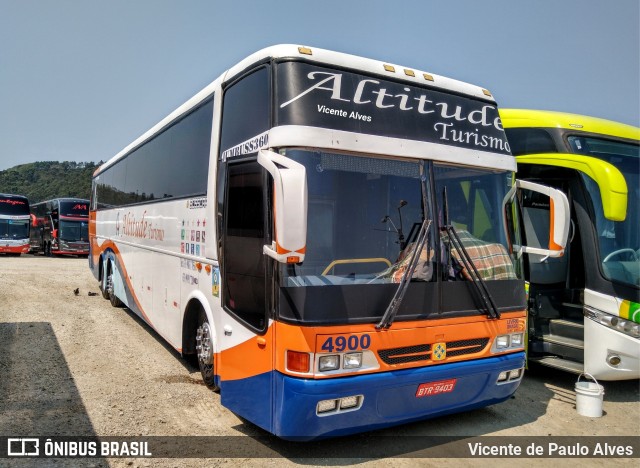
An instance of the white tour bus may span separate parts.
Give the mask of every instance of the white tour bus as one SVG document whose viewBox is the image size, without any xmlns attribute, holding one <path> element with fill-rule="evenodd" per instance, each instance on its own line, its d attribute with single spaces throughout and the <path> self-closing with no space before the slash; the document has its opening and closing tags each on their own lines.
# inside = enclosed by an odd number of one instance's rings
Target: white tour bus
<svg viewBox="0 0 640 468">
<path fill-rule="evenodd" d="M 221 405 L 279 437 L 304 439 L 353 433 L 481 407 L 510 399 L 523 377 L 526 300 L 520 253 L 529 249 L 520 245 L 517 186 L 545 193 L 554 207 L 548 243 L 533 250 L 549 256 L 562 256 L 568 228 L 568 203 L 562 192 L 515 179 L 516 161 L 511 155 L 495 102 L 488 90 L 443 77 L 382 62 L 319 49 L 284 45 L 259 51 L 237 64 L 102 166 L 94 173 L 90 211 L 90 266 L 105 296 L 114 306 L 127 305 L 180 353 L 195 356 L 206 385 L 220 391 Z"/>
</svg>

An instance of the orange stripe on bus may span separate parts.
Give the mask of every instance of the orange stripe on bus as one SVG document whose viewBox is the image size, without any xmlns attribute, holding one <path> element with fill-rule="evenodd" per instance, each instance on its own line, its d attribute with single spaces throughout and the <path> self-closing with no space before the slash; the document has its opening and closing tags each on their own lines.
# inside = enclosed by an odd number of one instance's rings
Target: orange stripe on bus
<svg viewBox="0 0 640 468">
<path fill-rule="evenodd" d="M 317 327 L 302 327 L 278 322 L 274 325 L 277 338 L 275 354 L 275 369 L 286 374 L 285 363 L 285 354 L 287 350 L 315 353 L 327 353 L 320 348 L 328 337 L 338 335 L 344 336 L 368 334 L 370 338 L 370 345 L 368 349 L 374 352 L 417 345 L 466 340 L 477 338 L 489 338 L 489 342 L 482 351 L 456 357 L 448 358 L 447 363 L 491 356 L 490 347 L 492 339 L 499 335 L 516 332 L 524 332 L 526 327 L 526 315 L 524 310 L 510 313 L 503 313 L 500 320 L 488 320 L 483 315 L 478 316 L 425 321 L 397 322 L 388 330 L 376 330 L 375 324 Z M 422 361 L 388 365 L 379 360 L 380 368 L 369 372 L 383 372 L 402 368 L 421 367 L 432 363 Z M 462 346 L 455 349 L 469 348 L 469 346 Z"/>
<path fill-rule="evenodd" d="M 273 350 L 271 346 L 264 346 L 273 342 L 273 323 L 267 331 L 265 335 L 259 336 L 254 336 L 248 340 L 233 347 L 220 352 L 218 362 L 222 363 L 218 367 L 218 373 L 222 380 L 238 380 L 266 373 L 273 370 L 273 366 L 271 356 Z"/>
</svg>

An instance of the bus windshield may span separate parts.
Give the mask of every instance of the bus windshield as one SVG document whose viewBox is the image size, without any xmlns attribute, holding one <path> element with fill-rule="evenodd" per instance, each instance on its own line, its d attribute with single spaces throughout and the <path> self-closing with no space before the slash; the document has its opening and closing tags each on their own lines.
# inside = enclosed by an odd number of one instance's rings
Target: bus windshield
<svg viewBox="0 0 640 468">
<path fill-rule="evenodd" d="M 595 181 L 589 177 L 581 173 L 583 179 L 593 203 L 599 251 L 599 258 L 604 276 L 611 281 L 623 283 L 635 286 L 640 286 L 640 233 L 638 227 L 640 222 L 640 218 L 637 207 L 640 201 L 640 146 L 635 144 L 592 137 L 576 136 L 570 136 L 568 140 L 573 152 L 599 158 L 610 163 L 618 168 L 625 178 L 628 192 L 627 213 L 624 221 L 618 222 L 609 220 L 604 217 L 599 188 Z"/>
<path fill-rule="evenodd" d="M 430 196 L 423 197 L 421 178 L 426 170 L 421 161 L 386 159 L 296 149 L 283 151 L 286 156 L 304 165 L 306 169 L 308 189 L 308 232 L 305 261 L 300 265 L 283 267 L 286 286 L 317 286 L 386 283 L 399 283 L 406 269 L 425 215 L 433 224 L 411 280 L 425 282 L 436 281 L 435 264 L 440 258 L 444 280 L 470 280 L 470 275 L 465 269 L 459 252 L 448 249 L 448 239 L 442 231 L 442 255 L 435 255 L 435 226 L 442 226 L 442 199 L 437 200 L 439 222 L 424 206 L 423 200 L 429 200 Z M 484 280 L 516 280 L 521 271 L 510 251 L 504 228 L 503 201 L 512 184 L 512 172 L 435 165 L 436 193 L 440 194 L 445 186 L 448 192 L 449 218 L 459 233 L 464 247 Z M 510 233 L 511 242 L 520 243 L 519 237 L 515 231 Z M 424 174 L 426 188 L 430 191 L 429 177 Z"/>
<path fill-rule="evenodd" d="M 29 220 L 0 219 L 0 239 L 24 239 L 29 237 Z"/>
<path fill-rule="evenodd" d="M 287 157 L 304 165 L 306 169 L 308 189 L 307 248 L 303 265 L 285 268 L 285 286 L 321 286 L 325 285 L 385 283 L 397 282 L 403 271 L 403 260 L 411 249 L 424 218 L 424 209 L 421 176 L 421 162 L 348 155 L 308 150 L 288 149 L 284 153 Z M 432 281 L 433 244 L 429 239 L 419 271 L 414 276 L 413 280 Z"/>
<path fill-rule="evenodd" d="M 444 216 L 444 194 L 446 193 L 448 223 L 458 232 L 462 244 L 482 279 L 489 280 L 508 280 L 523 276 L 520 261 L 512 252 L 512 245 L 521 243 L 520 234 L 517 228 L 517 211 L 513 205 L 509 203 L 503 208 L 504 199 L 513 185 L 513 174 L 508 171 L 496 171 L 458 167 L 436 164 L 434 168 L 437 198 L 441 221 Z M 472 279 L 471 273 L 464 268 L 460 252 L 447 252 L 443 262 L 446 268 L 445 279 Z M 444 238 L 445 246 L 449 245 L 449 238 Z M 509 229 L 509 239 L 505 230 L 506 225 Z M 505 223 L 505 215 L 510 217 Z"/>
<path fill-rule="evenodd" d="M 73 242 L 80 241 L 84 242 L 88 241 L 88 222 L 84 221 L 78 221 L 60 220 L 59 227 L 59 236 L 61 240 L 69 241 Z"/>
</svg>

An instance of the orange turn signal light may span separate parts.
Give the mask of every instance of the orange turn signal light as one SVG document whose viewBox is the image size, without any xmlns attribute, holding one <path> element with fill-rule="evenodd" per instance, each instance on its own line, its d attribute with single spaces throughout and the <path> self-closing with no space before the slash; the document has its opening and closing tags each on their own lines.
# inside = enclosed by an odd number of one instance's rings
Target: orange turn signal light
<svg viewBox="0 0 640 468">
<path fill-rule="evenodd" d="M 286 366 L 288 370 L 296 372 L 305 373 L 309 372 L 310 358 L 309 354 L 307 353 L 288 350 L 286 355 L 287 357 L 287 362 Z"/>
</svg>

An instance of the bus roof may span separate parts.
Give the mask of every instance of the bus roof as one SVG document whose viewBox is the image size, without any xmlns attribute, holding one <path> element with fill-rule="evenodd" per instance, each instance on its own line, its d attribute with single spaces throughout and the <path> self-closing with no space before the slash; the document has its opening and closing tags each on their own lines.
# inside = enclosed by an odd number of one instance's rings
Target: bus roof
<svg viewBox="0 0 640 468">
<path fill-rule="evenodd" d="M 483 100 L 495 105 L 495 100 L 490 92 L 482 87 L 431 73 L 390 63 L 323 49 L 289 44 L 282 44 L 265 48 L 250 55 L 224 72 L 220 76 L 130 144 L 95 170 L 93 178 L 182 115 L 202 102 L 224 83 L 231 80 L 240 75 L 256 64 L 272 59 L 299 59 L 325 65 L 356 70 L 384 78 L 401 81 L 442 91 L 464 95 L 473 98 Z"/>
<path fill-rule="evenodd" d="M 91 201 L 87 199 L 86 199 L 71 197 L 56 197 L 58 198 L 47 199 L 49 200 L 44 200 L 40 202 L 32 204 L 32 206 L 34 206 L 46 203 L 56 202 L 69 202 L 74 203 L 79 202 L 84 203 L 88 203 Z"/>
<path fill-rule="evenodd" d="M 254 64 L 267 59 L 284 59 L 293 58 L 302 59 L 321 64 L 356 70 L 386 78 L 403 81 L 416 85 L 423 85 L 442 90 L 466 95 L 491 102 L 495 102 L 493 97 L 489 91 L 478 86 L 413 68 L 358 56 L 324 49 L 287 44 L 283 44 L 265 48 L 249 56 L 227 71 L 223 76 L 226 81 L 241 73 Z"/>
<path fill-rule="evenodd" d="M 604 119 L 575 114 L 552 111 L 521 109 L 507 109 L 501 108 L 499 111 L 503 124 L 504 128 L 561 128 L 599 134 L 621 138 L 636 140 L 640 140 L 640 128 L 633 126 Z"/>
<path fill-rule="evenodd" d="M 29 199 L 25 196 L 21 195 L 4 193 L 0 193 L 0 197 L 3 198 L 18 199 L 22 199 L 27 200 Z"/>
</svg>

